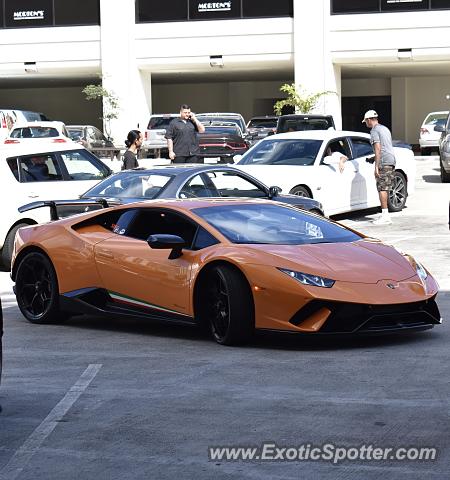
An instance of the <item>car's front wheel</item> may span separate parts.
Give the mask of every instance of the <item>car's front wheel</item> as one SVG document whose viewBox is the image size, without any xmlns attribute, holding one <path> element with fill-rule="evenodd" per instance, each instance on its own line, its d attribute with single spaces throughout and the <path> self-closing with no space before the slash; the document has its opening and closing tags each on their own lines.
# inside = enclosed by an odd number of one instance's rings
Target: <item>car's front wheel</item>
<svg viewBox="0 0 450 480">
<path fill-rule="evenodd" d="M 388 203 L 388 207 L 389 211 L 394 212 L 398 212 L 402 210 L 405 206 L 408 194 L 407 191 L 407 182 L 404 174 L 398 171 L 394 171 L 394 176 L 392 189 L 389 193 Z"/>
<path fill-rule="evenodd" d="M 312 198 L 311 195 L 307 189 L 308 188 L 306 188 L 302 186 L 297 186 L 293 188 L 292 188 L 290 192 L 288 193 L 303 197 Z"/>
<path fill-rule="evenodd" d="M 53 266 L 51 262 L 43 253 L 37 252 L 30 252 L 20 259 L 17 267 L 15 291 L 18 305 L 22 313 L 29 322 L 40 324 L 61 322 L 67 318 L 66 314 L 60 311 L 59 306 L 59 293 L 57 277 Z"/>
<path fill-rule="evenodd" d="M 250 338 L 254 330 L 254 308 L 250 289 L 243 275 L 230 265 L 218 265 L 211 268 L 204 279 L 200 299 L 203 321 L 208 322 L 214 339 L 220 344 L 229 345 L 242 344 Z"/>
<path fill-rule="evenodd" d="M 440 174 L 441 182 L 444 183 L 450 183 L 450 173 L 446 172 L 442 164 L 442 162 L 440 162 Z"/>
</svg>

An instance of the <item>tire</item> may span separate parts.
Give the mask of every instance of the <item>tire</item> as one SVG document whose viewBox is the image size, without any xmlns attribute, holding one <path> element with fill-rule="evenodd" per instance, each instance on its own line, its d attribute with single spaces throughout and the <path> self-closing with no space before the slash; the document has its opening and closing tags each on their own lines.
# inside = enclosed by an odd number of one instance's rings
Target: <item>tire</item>
<svg viewBox="0 0 450 480">
<path fill-rule="evenodd" d="M 53 266 L 50 260 L 43 254 L 39 252 L 30 252 L 21 259 L 17 269 L 15 291 L 18 305 L 25 318 L 32 323 L 39 324 L 58 323 L 64 321 L 68 315 L 60 311 L 59 306 L 59 293 L 57 277 Z"/>
<path fill-rule="evenodd" d="M 18 229 L 29 225 L 26 223 L 21 223 L 14 226 L 8 233 L 5 240 L 1 253 L 1 261 L 3 266 L 7 271 L 11 271 L 11 262 L 14 243 L 15 236 Z"/>
<path fill-rule="evenodd" d="M 209 324 L 210 332 L 217 343 L 224 345 L 235 345 L 244 343 L 250 338 L 254 331 L 254 309 L 251 291 L 244 277 L 232 267 L 228 265 L 219 265 L 211 268 L 200 286 L 203 290 L 199 298 L 199 305 L 201 309 L 201 321 Z"/>
<path fill-rule="evenodd" d="M 440 178 L 442 183 L 450 183 L 450 173 L 446 172 L 442 164 L 442 162 L 440 162 Z"/>
<path fill-rule="evenodd" d="M 293 188 L 292 188 L 290 192 L 288 193 L 303 197 L 312 198 L 311 194 L 308 191 L 305 187 L 301 186 L 297 186 Z"/>
<path fill-rule="evenodd" d="M 408 194 L 407 189 L 407 182 L 404 174 L 398 171 L 394 171 L 394 178 L 392 190 L 389 192 L 388 203 L 388 210 L 391 212 L 400 212 L 405 206 Z"/>
</svg>

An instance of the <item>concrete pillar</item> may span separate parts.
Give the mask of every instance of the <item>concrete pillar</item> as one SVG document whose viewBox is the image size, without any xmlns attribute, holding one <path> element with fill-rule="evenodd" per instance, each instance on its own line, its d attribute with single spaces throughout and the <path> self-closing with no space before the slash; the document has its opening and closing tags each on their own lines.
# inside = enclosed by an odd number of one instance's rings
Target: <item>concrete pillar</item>
<svg viewBox="0 0 450 480">
<path fill-rule="evenodd" d="M 120 110 L 118 119 L 111 121 L 111 134 L 116 144 L 122 145 L 129 130 L 138 128 L 144 132 L 147 126 L 151 107 L 151 73 L 139 71 L 136 61 L 135 34 L 135 0 L 123 0 L 114 3 L 113 9 L 110 0 L 100 0 L 102 81 L 104 88 L 115 95 L 118 99 Z"/>
<path fill-rule="evenodd" d="M 391 80 L 391 100 L 392 136 L 394 139 L 407 140 L 408 125 L 407 96 L 408 96 L 407 81 L 406 77 L 393 77 Z M 416 143 L 419 141 L 417 140 L 411 143 Z"/>
<path fill-rule="evenodd" d="M 294 76 L 297 87 L 301 85 L 309 95 L 320 92 L 329 91 L 336 93 L 321 97 L 314 111 L 317 113 L 332 114 L 336 124 L 336 128 L 340 129 L 342 124 L 341 107 L 341 71 L 340 66 L 332 64 L 331 47 L 329 39 L 330 0 L 294 0 L 294 65 L 295 71 Z"/>
</svg>

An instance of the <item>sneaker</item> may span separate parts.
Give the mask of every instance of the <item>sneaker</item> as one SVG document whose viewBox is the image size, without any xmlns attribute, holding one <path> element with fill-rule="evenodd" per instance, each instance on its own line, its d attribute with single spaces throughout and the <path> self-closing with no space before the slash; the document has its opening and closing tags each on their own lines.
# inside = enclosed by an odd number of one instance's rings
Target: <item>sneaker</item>
<svg viewBox="0 0 450 480">
<path fill-rule="evenodd" d="M 392 224 L 392 221 L 390 217 L 384 216 L 380 216 L 380 217 L 372 222 L 374 226 L 375 225 L 387 225 Z"/>
</svg>

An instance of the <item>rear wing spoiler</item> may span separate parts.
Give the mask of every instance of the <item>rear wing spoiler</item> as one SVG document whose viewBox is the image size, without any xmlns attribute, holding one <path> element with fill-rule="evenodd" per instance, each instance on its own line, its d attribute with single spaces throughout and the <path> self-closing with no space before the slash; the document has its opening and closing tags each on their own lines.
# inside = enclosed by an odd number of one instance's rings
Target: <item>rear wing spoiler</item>
<svg viewBox="0 0 450 480">
<path fill-rule="evenodd" d="M 116 205 L 121 205 L 121 202 L 114 200 L 109 200 L 103 198 L 99 199 L 87 199 L 65 200 L 51 200 L 37 201 L 26 204 L 17 209 L 21 213 L 31 210 L 44 207 L 50 207 L 50 218 L 52 222 L 60 219 L 58 212 L 58 207 L 77 207 L 75 206 L 86 207 L 93 206 L 105 208 Z M 76 213 L 83 213 L 81 211 Z"/>
</svg>

